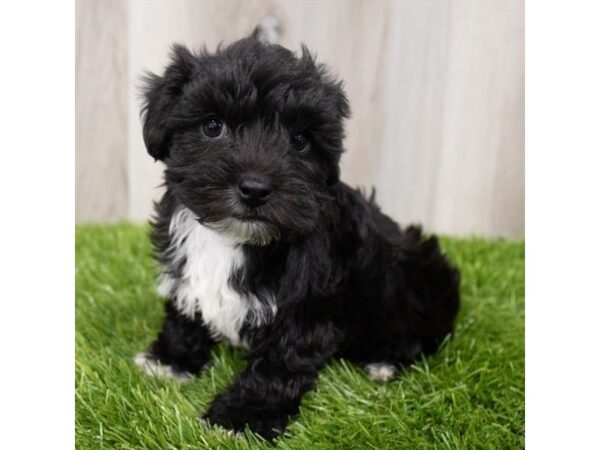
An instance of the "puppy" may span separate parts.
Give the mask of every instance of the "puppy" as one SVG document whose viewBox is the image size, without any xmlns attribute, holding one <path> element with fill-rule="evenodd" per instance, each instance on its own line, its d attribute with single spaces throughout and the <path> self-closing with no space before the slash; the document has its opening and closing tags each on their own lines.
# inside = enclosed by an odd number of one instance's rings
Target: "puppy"
<svg viewBox="0 0 600 450">
<path fill-rule="evenodd" d="M 178 45 L 173 47 L 170 63 L 162 76 L 149 75 L 144 89 L 143 136 L 150 156 L 165 163 L 166 192 L 156 207 L 152 239 L 162 271 L 158 290 L 167 300 L 163 329 L 147 351 L 136 356 L 136 364 L 151 374 L 187 379 L 200 373 L 209 360 L 212 347 L 221 340 L 247 349 L 247 365 L 225 392 L 216 396 L 201 419 L 237 432 L 248 428 L 270 440 L 283 432 L 289 417 L 297 413 L 303 395 L 313 387 L 319 372 L 332 357 L 344 358 L 364 367 L 371 378 L 383 381 L 393 378 L 397 369 L 435 351 L 452 331 L 459 304 L 459 275 L 441 252 L 436 237 L 424 237 L 416 226 L 403 230 L 379 210 L 372 195 L 369 199 L 339 180 L 339 160 L 343 149 L 344 121 L 349 115 L 349 104 L 341 86 L 305 49 L 299 57 L 281 46 L 262 43 L 256 33 L 214 53 L 195 54 Z"/>
</svg>

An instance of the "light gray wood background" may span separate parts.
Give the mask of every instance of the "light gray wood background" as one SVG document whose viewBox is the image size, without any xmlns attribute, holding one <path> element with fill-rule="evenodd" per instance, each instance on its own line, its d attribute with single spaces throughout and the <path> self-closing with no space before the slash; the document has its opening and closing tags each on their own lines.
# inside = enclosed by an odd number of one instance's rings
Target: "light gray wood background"
<svg viewBox="0 0 600 450">
<path fill-rule="evenodd" d="M 303 41 L 344 80 L 353 113 L 347 125 L 347 151 L 343 158 L 342 178 L 353 186 L 376 187 L 382 208 L 401 223 L 422 222 L 428 230 L 455 235 L 524 236 L 524 6 L 522 1 L 338 1 L 227 0 L 179 1 L 78 1 L 76 5 L 76 217 L 77 221 L 147 220 L 151 213 L 152 200 L 160 196 L 161 163 L 154 163 L 144 150 L 139 117 L 139 77 L 143 69 L 160 72 L 166 64 L 169 46 L 174 42 L 214 49 L 219 42 L 231 42 L 247 34 L 267 15 L 276 15 L 282 26 L 281 44 L 296 50 Z"/>
</svg>

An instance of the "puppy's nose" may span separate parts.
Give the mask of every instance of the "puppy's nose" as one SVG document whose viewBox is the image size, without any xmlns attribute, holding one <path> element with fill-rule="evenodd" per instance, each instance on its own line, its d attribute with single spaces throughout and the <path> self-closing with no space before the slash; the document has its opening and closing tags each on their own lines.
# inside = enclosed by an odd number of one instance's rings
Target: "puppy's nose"
<svg viewBox="0 0 600 450">
<path fill-rule="evenodd" d="M 238 190 L 239 196 L 243 203 L 251 207 L 257 207 L 262 205 L 265 203 L 272 192 L 272 183 L 268 177 L 256 174 L 245 174 L 240 180 L 238 184 Z"/>
</svg>

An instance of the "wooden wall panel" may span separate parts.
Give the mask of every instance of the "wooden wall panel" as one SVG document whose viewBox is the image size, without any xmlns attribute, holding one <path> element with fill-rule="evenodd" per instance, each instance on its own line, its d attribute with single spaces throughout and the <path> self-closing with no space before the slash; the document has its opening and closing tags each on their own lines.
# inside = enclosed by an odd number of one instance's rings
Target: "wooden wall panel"
<svg viewBox="0 0 600 450">
<path fill-rule="evenodd" d="M 129 215 L 128 192 L 128 147 L 127 136 L 129 120 L 127 106 L 128 85 L 127 74 L 127 4 L 119 1 L 76 1 L 76 218 L 77 222 L 92 221 L 112 221 L 125 219 Z"/>
<path fill-rule="evenodd" d="M 230 42 L 248 33 L 268 13 L 279 17 L 283 31 L 282 44 L 296 50 L 303 41 L 344 80 L 354 113 L 347 126 L 347 152 L 343 158 L 342 177 L 353 186 L 375 186 L 384 209 L 401 222 L 421 221 L 428 228 L 442 233 L 522 236 L 524 231 L 523 109 L 524 15 L 523 1 L 337 1 L 230 0 L 126 2 L 127 81 L 126 104 L 127 187 L 122 190 L 127 203 L 125 217 L 143 221 L 149 216 L 152 200 L 160 196 L 160 163 L 156 164 L 145 154 L 139 119 L 139 99 L 135 87 L 144 68 L 160 73 L 167 60 L 167 51 L 172 42 L 181 42 L 195 48 L 205 43 L 212 50 L 220 42 Z M 83 213 L 78 219 L 87 219 Z"/>
</svg>

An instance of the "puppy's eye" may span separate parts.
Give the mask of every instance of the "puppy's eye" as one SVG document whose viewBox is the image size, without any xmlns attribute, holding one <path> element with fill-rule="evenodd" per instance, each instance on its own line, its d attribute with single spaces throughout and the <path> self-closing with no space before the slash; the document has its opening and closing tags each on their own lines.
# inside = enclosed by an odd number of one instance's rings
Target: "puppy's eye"
<svg viewBox="0 0 600 450">
<path fill-rule="evenodd" d="M 225 135 L 226 131 L 226 126 L 220 119 L 215 117 L 211 117 L 203 121 L 201 126 L 201 130 L 205 137 L 209 139 L 216 139 L 221 138 Z"/>
<path fill-rule="evenodd" d="M 299 133 L 295 133 L 291 135 L 291 144 L 298 152 L 303 153 L 307 151 L 310 147 L 310 141 L 306 133 L 303 132 Z"/>
</svg>

